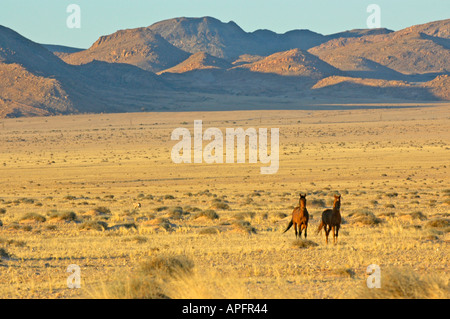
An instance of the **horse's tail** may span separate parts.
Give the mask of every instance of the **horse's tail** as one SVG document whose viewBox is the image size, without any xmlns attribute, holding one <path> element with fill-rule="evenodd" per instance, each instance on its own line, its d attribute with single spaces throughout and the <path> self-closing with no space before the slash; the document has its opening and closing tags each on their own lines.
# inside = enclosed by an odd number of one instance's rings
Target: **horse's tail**
<svg viewBox="0 0 450 319">
<path fill-rule="evenodd" d="M 324 225 L 323 219 L 319 225 L 317 232 L 317 233 L 321 232 L 322 229 Z"/>
<path fill-rule="evenodd" d="M 287 227 L 284 231 L 283 234 L 289 230 L 292 226 L 293 225 L 293 221 L 291 218 L 291 220 Z"/>
</svg>

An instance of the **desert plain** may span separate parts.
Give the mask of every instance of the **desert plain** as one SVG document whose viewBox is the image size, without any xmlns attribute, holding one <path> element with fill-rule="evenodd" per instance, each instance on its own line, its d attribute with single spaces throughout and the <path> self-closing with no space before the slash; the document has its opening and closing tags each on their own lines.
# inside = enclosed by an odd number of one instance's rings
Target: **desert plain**
<svg viewBox="0 0 450 319">
<path fill-rule="evenodd" d="M 275 110 L 93 114 L 7 119 L 0 119 L 0 298 L 276 298 L 449 298 L 450 159 L 450 103 L 425 103 L 416 105 L 338 106 L 333 110 Z M 204 128 L 280 128 L 279 170 L 277 174 L 260 174 L 261 163 L 173 164 L 170 151 L 177 142 L 169 139 L 174 128 L 185 127 L 192 131 L 194 120 L 202 119 Z M 343 219 L 337 243 L 325 245 L 325 236 L 316 232 L 323 210 L 331 207 L 334 193 L 342 196 L 341 214 Z M 307 194 L 307 206 L 310 216 L 307 239 L 295 240 L 293 228 L 283 234 L 301 192 Z M 377 264 L 381 272 L 381 288 L 367 288 L 367 266 Z M 79 266 L 81 288 L 68 288 L 68 265 Z"/>
</svg>

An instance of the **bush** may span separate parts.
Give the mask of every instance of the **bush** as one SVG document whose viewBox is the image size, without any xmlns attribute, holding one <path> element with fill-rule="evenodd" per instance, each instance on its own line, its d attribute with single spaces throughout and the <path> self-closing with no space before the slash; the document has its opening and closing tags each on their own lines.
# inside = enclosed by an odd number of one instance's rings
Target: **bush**
<svg viewBox="0 0 450 319">
<path fill-rule="evenodd" d="M 220 199 L 215 199 L 212 201 L 211 208 L 216 209 L 229 210 L 230 208 L 230 207 L 227 202 L 224 201 Z"/>
<path fill-rule="evenodd" d="M 209 210 L 202 211 L 197 213 L 194 217 L 195 219 L 201 217 L 205 217 L 212 220 L 214 219 L 218 219 L 219 217 L 220 216 L 216 213 L 217 212 L 211 209 L 207 209 Z"/>
<path fill-rule="evenodd" d="M 253 227 L 248 221 L 238 220 L 233 223 L 233 228 L 238 231 L 250 234 L 255 234 L 256 232 L 256 228 Z"/>
<path fill-rule="evenodd" d="M 102 206 L 98 206 L 93 210 L 95 211 L 102 215 L 110 214 L 111 213 L 110 209 L 107 208 Z"/>
<path fill-rule="evenodd" d="M 428 218 L 420 211 L 414 211 L 416 212 L 408 213 L 402 213 L 398 215 L 400 216 L 411 216 L 412 219 L 426 220 Z"/>
<path fill-rule="evenodd" d="M 355 291 L 351 297 L 366 299 L 450 299 L 450 291 L 448 282 L 444 279 L 435 275 L 427 275 L 429 274 L 419 275 L 411 269 L 400 269 L 394 268 L 383 271 L 381 283 L 381 288 L 377 289 L 368 289 L 365 281 L 360 289 Z"/>
<path fill-rule="evenodd" d="M 242 213 L 238 213 L 234 215 L 234 218 L 238 220 L 244 220 L 246 218 L 253 219 L 255 215 L 255 213 L 253 212 L 240 212 Z"/>
<path fill-rule="evenodd" d="M 322 199 L 313 199 L 309 201 L 308 204 L 313 207 L 326 207 L 326 204 L 324 200 Z"/>
<path fill-rule="evenodd" d="M 192 273 L 194 266 L 193 261 L 188 258 L 184 256 L 178 255 L 174 256 L 166 255 L 162 255 L 160 256 L 156 256 L 145 261 L 141 263 L 139 268 L 139 272 L 144 275 L 155 275 L 164 276 L 175 277 Z"/>
<path fill-rule="evenodd" d="M 20 219 L 21 221 L 26 220 L 33 220 L 37 222 L 45 222 L 46 220 L 47 219 L 43 216 L 39 214 L 35 213 L 27 213 Z"/>
<path fill-rule="evenodd" d="M 318 244 L 310 240 L 304 239 L 297 239 L 293 241 L 291 246 L 294 248 L 306 248 L 318 246 Z"/>
<path fill-rule="evenodd" d="M 449 219 L 441 218 L 437 218 L 429 221 L 425 224 L 425 228 L 433 228 L 444 229 L 448 230 L 448 229 L 450 226 L 450 221 Z"/>
<path fill-rule="evenodd" d="M 103 231 L 107 229 L 108 227 L 107 223 L 102 221 L 87 221 L 80 224 L 79 229 L 82 230 L 92 230 Z"/>
<path fill-rule="evenodd" d="M 182 207 L 178 206 L 174 207 L 172 207 L 170 208 L 168 213 L 170 218 L 175 219 L 180 219 L 185 215 L 189 214 L 189 213 L 184 211 Z"/>
<path fill-rule="evenodd" d="M 206 228 L 202 228 L 198 233 L 198 234 L 203 235 L 215 235 L 219 233 L 220 232 L 219 229 L 218 229 L 214 227 L 208 227 Z"/>
<path fill-rule="evenodd" d="M 4 249 L 4 248 L 0 248 L 0 259 L 3 258 L 8 258 L 12 256 Z"/>
<path fill-rule="evenodd" d="M 50 213 L 49 218 L 53 219 L 54 218 L 59 220 L 68 221 L 76 221 L 77 219 L 77 217 L 75 213 L 71 211 L 67 211 L 69 212 L 54 212 Z"/>
<path fill-rule="evenodd" d="M 350 217 L 350 221 L 353 223 L 360 223 L 366 225 L 375 225 L 380 224 L 382 220 L 376 217 L 371 211 L 364 209 L 358 209 L 347 215 Z"/>
</svg>

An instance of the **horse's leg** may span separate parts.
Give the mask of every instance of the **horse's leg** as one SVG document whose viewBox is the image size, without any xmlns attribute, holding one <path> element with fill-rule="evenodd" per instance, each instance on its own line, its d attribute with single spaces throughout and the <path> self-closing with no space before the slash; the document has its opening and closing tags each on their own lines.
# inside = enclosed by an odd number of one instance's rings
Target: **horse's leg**
<svg viewBox="0 0 450 319">
<path fill-rule="evenodd" d="M 337 242 L 338 238 L 338 234 L 340 226 L 341 225 L 336 225 L 336 238 L 335 245 Z"/>
<path fill-rule="evenodd" d="M 333 243 L 336 244 L 335 241 L 335 235 L 336 237 L 335 232 L 335 226 L 333 226 L 335 225 L 331 226 L 331 228 L 333 236 Z"/>
<path fill-rule="evenodd" d="M 307 236 L 307 225 L 308 224 L 304 225 L 305 232 L 305 236 L 304 234 L 306 240 Z"/>
<path fill-rule="evenodd" d="M 329 229 L 327 224 L 326 223 L 324 227 L 326 238 L 326 244 L 328 244 L 328 241 Z"/>
<path fill-rule="evenodd" d="M 294 222 L 295 237 L 297 240 L 297 233 L 298 235 L 297 228 L 297 223 Z"/>
</svg>

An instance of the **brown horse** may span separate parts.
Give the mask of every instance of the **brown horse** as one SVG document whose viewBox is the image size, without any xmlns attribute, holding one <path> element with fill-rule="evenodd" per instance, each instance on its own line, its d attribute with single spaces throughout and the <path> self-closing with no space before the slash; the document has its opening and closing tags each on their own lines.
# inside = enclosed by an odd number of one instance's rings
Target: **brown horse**
<svg viewBox="0 0 450 319">
<path fill-rule="evenodd" d="M 295 235 L 297 239 L 297 237 L 301 238 L 302 231 L 305 230 L 305 231 L 304 235 L 306 240 L 307 236 L 307 231 L 309 216 L 308 212 L 306 208 L 306 194 L 304 195 L 300 194 L 299 205 L 300 206 L 295 207 L 292 213 L 292 218 L 289 224 L 286 229 L 283 233 L 287 232 L 294 224 Z M 297 225 L 298 227 L 298 232 L 297 229 Z"/>
<path fill-rule="evenodd" d="M 341 222 L 340 206 L 341 204 L 340 199 L 341 201 L 341 195 L 334 195 L 334 201 L 332 209 L 326 209 L 322 214 L 322 220 L 318 228 L 318 233 L 324 228 L 326 236 L 326 242 L 328 245 L 328 236 L 331 229 L 333 232 L 333 241 L 335 245 L 337 243 L 338 235 L 339 230 Z"/>
</svg>

